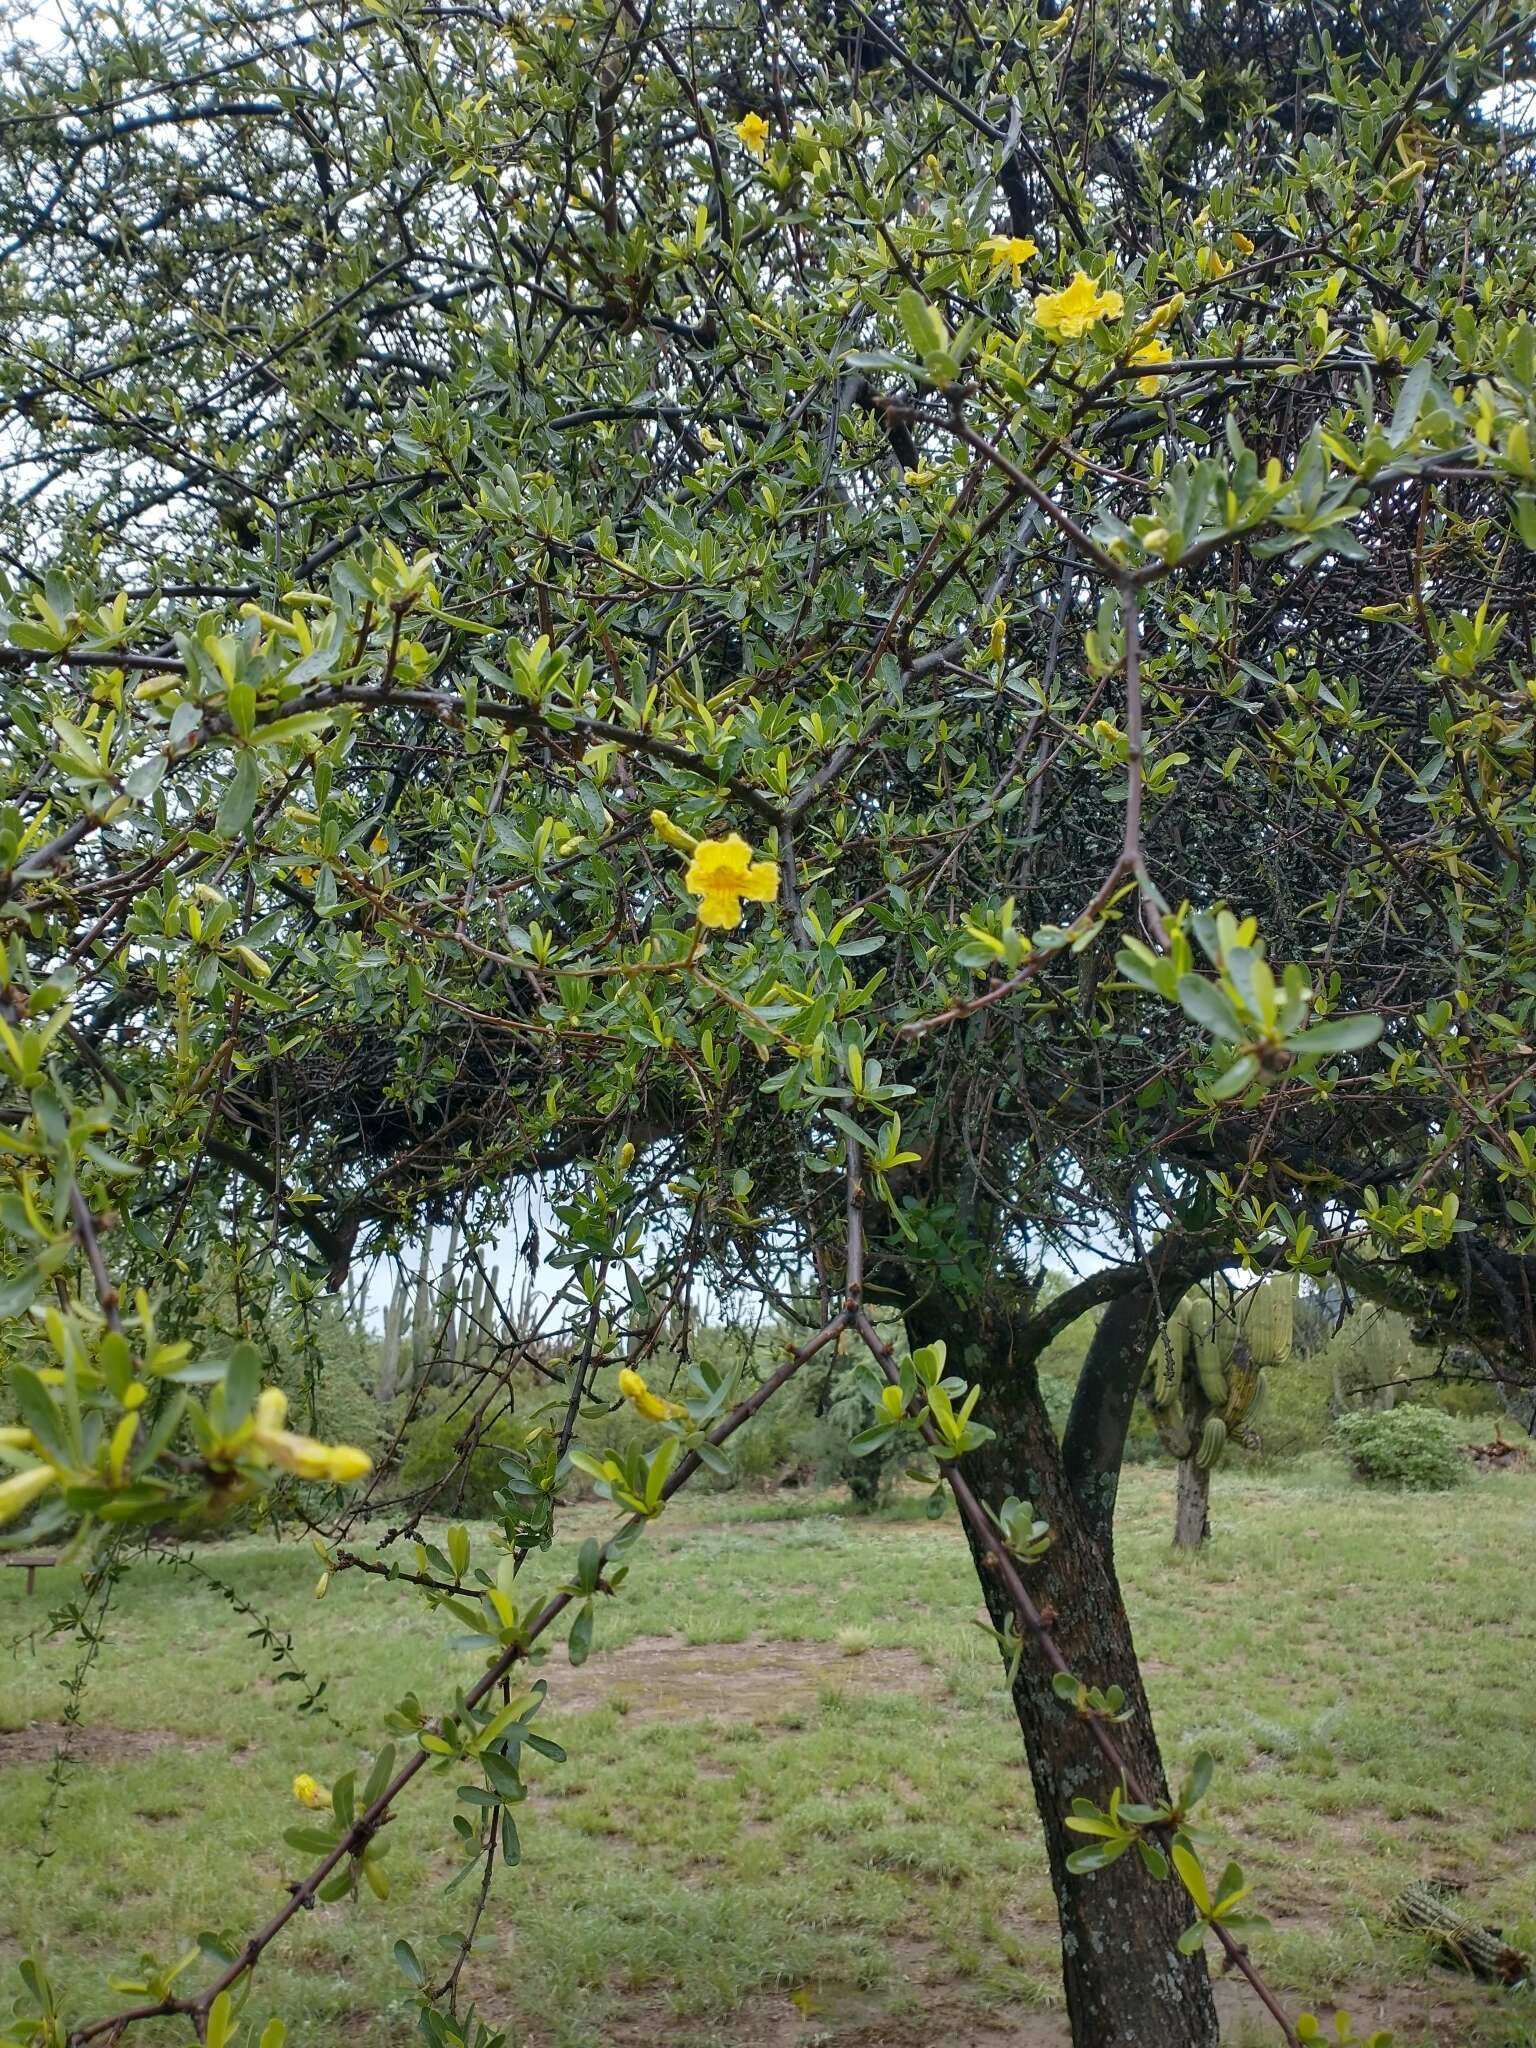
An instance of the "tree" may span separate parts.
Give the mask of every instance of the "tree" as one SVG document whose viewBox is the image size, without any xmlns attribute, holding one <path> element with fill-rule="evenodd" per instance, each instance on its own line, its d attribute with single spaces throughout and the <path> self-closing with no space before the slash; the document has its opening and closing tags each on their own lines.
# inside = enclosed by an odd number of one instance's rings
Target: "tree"
<svg viewBox="0 0 1536 2048">
<path fill-rule="evenodd" d="M 1329 1273 L 1474 1347 L 1513 1394 L 1533 1378 L 1532 815 L 1533 264 L 1513 82 L 1530 75 L 1531 36 L 1510 7 L 1346 17 L 1322 41 L 1309 8 L 886 11 L 720 1 L 522 13 L 378 0 L 345 19 L 148 4 L 131 25 L 84 13 L 53 51 L 18 51 L 0 133 L 11 458 L 0 535 L 10 572 L 0 864 L 8 933 L 5 1311 L 65 1300 L 14 1340 L 33 1443 L 0 1448 L 50 1525 L 90 1540 L 275 1479 L 251 1437 L 260 1353 L 182 1418 L 143 1308 L 119 1330 L 122 1289 L 142 1282 L 171 1318 L 188 1273 L 233 1242 L 240 1304 L 327 1285 L 447 1224 L 479 1255 L 536 1185 L 569 1286 L 533 1328 L 493 1298 L 472 1424 L 503 1419 L 517 1362 L 561 1381 L 561 1418 L 513 1460 L 487 1680 L 429 1739 L 510 1771 L 531 1727 L 476 1703 L 564 1615 L 584 1652 L 604 1563 L 525 1610 L 511 1568 L 539 1542 L 586 1404 L 631 1390 L 656 1447 L 595 1476 L 640 1525 L 753 1407 L 837 1336 L 869 1343 L 873 1432 L 921 1434 L 956 1495 L 1007 1662 L 1056 1884 L 1074 2038 L 1104 2048 L 1216 2039 L 1198 1932 L 1225 1917 L 1178 1832 L 1114 1574 L 1112 1512 L 1127 1420 L 1160 1327 L 1188 1288 L 1238 1264 Z M 820 1324 L 755 1391 L 698 1371 L 671 1403 L 643 1375 L 707 1297 L 786 1303 L 811 1287 Z M 419 1747 L 354 1810 L 292 1905 L 362 1869 L 377 1817 L 438 1751 Z M 1034 1372 L 1047 1343 L 1092 1308 L 1101 1312 L 1059 1444 Z M 47 1342 L 86 1402 L 80 1437 L 28 1364 Z M 209 1990 L 150 2003 L 206 2016 L 281 1931 L 280 1919 Z M 1122 1778 L 1142 1814 L 1081 1845 L 1083 1786 L 1107 1814 Z M 1042 1287 L 1046 1257 L 1114 1256 L 1063 1294 Z M 425 1569 L 428 1601 L 460 1600 L 466 1560 Z M 867 1320 L 871 1300 L 905 1319 L 905 1364 Z M 489 1764 L 481 1854 L 506 1821 Z"/>
</svg>

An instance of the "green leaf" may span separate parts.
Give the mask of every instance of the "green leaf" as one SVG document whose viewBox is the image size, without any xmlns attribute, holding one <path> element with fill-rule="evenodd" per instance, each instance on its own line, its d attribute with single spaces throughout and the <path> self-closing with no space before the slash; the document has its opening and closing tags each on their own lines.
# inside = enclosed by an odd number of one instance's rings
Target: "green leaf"
<svg viewBox="0 0 1536 2048">
<path fill-rule="evenodd" d="M 235 770 L 220 802 L 215 820 L 215 832 L 221 840 L 234 839 L 244 832 L 252 817 L 261 788 L 261 772 L 256 754 L 250 748 L 242 748 L 236 758 Z"/>
<path fill-rule="evenodd" d="M 946 350 L 949 342 L 947 327 L 938 311 L 915 289 L 907 288 L 898 298 L 897 309 L 910 343 L 920 359 L 926 362 L 928 357 Z"/>
<path fill-rule="evenodd" d="M 1228 1100 L 1243 1092 L 1260 1073 L 1259 1059 L 1249 1052 L 1241 1055 L 1219 1076 L 1209 1084 L 1207 1092 L 1213 1100 Z"/>
<path fill-rule="evenodd" d="M 232 2037 L 235 2025 L 233 2002 L 227 1990 L 219 1993 L 212 2003 L 207 2016 L 204 2037 L 206 2048 L 226 2048 Z"/>
<path fill-rule="evenodd" d="M 1192 1808 L 1204 1797 L 1214 1776 L 1215 1760 L 1209 1752 L 1203 1751 L 1197 1753 L 1192 1763 L 1181 1794 L 1181 1807 L 1185 1810 Z"/>
<path fill-rule="evenodd" d="M 1231 1000 L 1218 985 L 1204 977 L 1189 973 L 1179 976 L 1177 986 L 1178 999 L 1183 1010 L 1193 1021 L 1222 1041 L 1234 1044 L 1241 1042 L 1245 1034 Z"/>
<path fill-rule="evenodd" d="M 1066 1869 L 1078 1874 L 1085 1874 L 1107 1867 L 1112 1864 L 1129 1849 L 1134 1838 L 1126 1834 L 1107 1842 L 1089 1845 L 1070 1853 L 1066 1860 Z"/>
<path fill-rule="evenodd" d="M 1209 1916 L 1212 1909 L 1212 1902 L 1205 1874 L 1196 1853 L 1186 1840 L 1176 1839 L 1171 1848 L 1171 1860 L 1186 1890 L 1203 1916 Z"/>
<path fill-rule="evenodd" d="M 577 1667 L 585 1662 L 590 1652 L 593 1637 L 594 1619 L 592 1602 L 588 1600 L 582 1603 L 578 1610 L 570 1630 L 568 1641 L 568 1651 L 570 1662 Z"/>
<path fill-rule="evenodd" d="M 1358 1015 L 1329 1019 L 1293 1035 L 1285 1041 L 1288 1049 L 1304 1057 L 1364 1049 L 1378 1041 L 1383 1029 L 1383 1019 L 1376 1015 Z"/>
<path fill-rule="evenodd" d="M 21 1421 L 32 1433 L 45 1456 L 60 1464 L 69 1465 L 75 1462 L 73 1451 L 68 1439 L 64 1419 L 47 1389 L 31 1369 L 18 1363 L 11 1363 L 8 1369 L 10 1386 Z"/>
<path fill-rule="evenodd" d="M 227 1434 L 236 1430 L 251 1416 L 260 1389 L 262 1358 L 255 1346 L 247 1342 L 240 1341 L 232 1345 L 222 1387 L 222 1410 L 223 1426 Z"/>
</svg>

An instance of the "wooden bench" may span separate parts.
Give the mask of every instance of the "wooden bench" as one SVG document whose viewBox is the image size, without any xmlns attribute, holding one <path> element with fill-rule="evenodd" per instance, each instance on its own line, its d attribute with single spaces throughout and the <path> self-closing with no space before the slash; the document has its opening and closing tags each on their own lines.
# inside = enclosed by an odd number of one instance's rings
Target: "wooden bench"
<svg viewBox="0 0 1536 2048">
<path fill-rule="evenodd" d="M 40 1568 L 47 1568 L 57 1565 L 59 1560 L 56 1554 L 32 1553 L 12 1553 L 4 1555 L 0 1560 L 9 1567 L 25 1569 L 27 1574 L 26 1591 L 30 1597 L 34 1589 L 36 1571 Z"/>
</svg>

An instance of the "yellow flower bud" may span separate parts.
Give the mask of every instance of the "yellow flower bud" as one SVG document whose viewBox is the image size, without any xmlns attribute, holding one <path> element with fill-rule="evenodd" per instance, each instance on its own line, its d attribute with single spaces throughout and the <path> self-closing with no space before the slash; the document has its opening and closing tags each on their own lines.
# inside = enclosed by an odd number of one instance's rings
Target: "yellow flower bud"
<svg viewBox="0 0 1536 2048">
<path fill-rule="evenodd" d="M 678 851 L 692 854 L 700 843 L 678 826 L 661 809 L 653 809 L 649 817 L 653 828 L 664 842 Z"/>
<path fill-rule="evenodd" d="M 47 1489 L 57 1483 L 58 1474 L 51 1465 L 38 1465 L 19 1472 L 0 1482 L 0 1525 L 7 1523 L 22 1513 Z"/>
</svg>

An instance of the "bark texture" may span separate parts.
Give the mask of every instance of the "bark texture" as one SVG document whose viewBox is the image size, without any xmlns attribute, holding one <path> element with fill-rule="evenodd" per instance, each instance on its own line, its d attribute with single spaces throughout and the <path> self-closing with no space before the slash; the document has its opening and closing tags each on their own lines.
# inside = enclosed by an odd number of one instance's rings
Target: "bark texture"
<svg viewBox="0 0 1536 2048">
<path fill-rule="evenodd" d="M 1210 1470 L 1199 1465 L 1192 1456 L 1179 1460 L 1177 1483 L 1174 1544 L 1177 1549 L 1199 1549 L 1210 1534 L 1209 1512 Z"/>
<path fill-rule="evenodd" d="M 1027 1327 L 1005 1319 L 987 1324 L 954 1304 L 930 1297 L 907 1316 L 914 1343 L 944 1337 L 953 1367 L 984 1385 L 980 1412 L 998 1434 L 964 1462 L 967 1475 L 982 1500 L 995 1505 L 1010 1494 L 1029 1498 L 1055 1534 L 1044 1560 L 1028 1568 L 1030 1589 L 1054 1621 L 1053 1633 L 1071 1669 L 1091 1685 L 1121 1685 L 1131 1717 L 1115 1732 L 1143 1788 L 1155 1799 L 1166 1795 L 1166 1780 L 1141 1680 L 1132 1633 L 1113 1567 L 1109 1528 L 1124 1427 L 1157 1316 L 1149 1298 L 1134 1311 L 1115 1302 L 1099 1325 L 1112 1331 L 1096 1362 L 1091 1456 L 1083 1441 L 1060 1448 L 1038 1390 Z M 1175 1943 L 1193 1916 L 1179 1884 L 1151 1879 L 1133 1853 L 1100 1872 L 1079 1876 L 1067 1871 L 1066 1858 L 1082 1842 L 1064 1827 L 1074 1797 L 1106 1804 L 1114 1784 L 1087 1726 L 1055 1697 L 1044 1661 L 1027 1648 L 1011 1692 L 1032 1778 L 1060 1921 L 1064 1990 L 1075 2048 L 1218 2048 L 1218 2026 L 1203 1954 L 1180 1956 Z M 1000 1628 L 1012 1610 L 976 1544 L 971 1545 L 987 1607 Z M 1117 1349 L 1119 1372 L 1110 1372 L 1109 1349 Z"/>
</svg>

